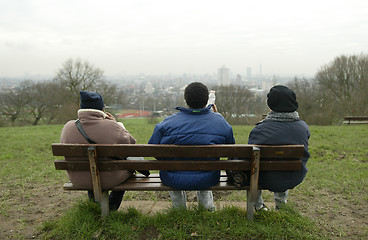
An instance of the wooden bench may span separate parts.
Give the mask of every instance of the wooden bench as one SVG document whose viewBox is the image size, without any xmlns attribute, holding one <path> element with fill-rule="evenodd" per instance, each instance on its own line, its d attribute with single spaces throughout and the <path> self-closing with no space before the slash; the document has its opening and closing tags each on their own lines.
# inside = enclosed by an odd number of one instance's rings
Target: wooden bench
<svg viewBox="0 0 368 240">
<path fill-rule="evenodd" d="M 344 119 L 344 123 L 349 124 L 368 124 L 368 116 L 345 116 Z"/>
<path fill-rule="evenodd" d="M 85 161 L 76 161 L 54 160 L 56 170 L 91 171 L 93 189 L 95 200 L 99 202 L 101 206 L 101 213 L 102 217 L 106 216 L 109 212 L 108 191 L 101 190 L 100 176 L 98 172 L 102 171 L 123 170 L 121 169 L 131 170 L 239 170 L 250 171 L 251 175 L 250 182 L 250 186 L 238 188 L 227 182 L 226 174 L 222 174 L 220 182 L 208 190 L 247 190 L 247 219 L 253 219 L 254 204 L 257 196 L 259 171 L 286 171 L 293 171 L 301 169 L 301 162 L 300 158 L 304 156 L 304 149 L 303 145 L 262 146 L 252 145 L 167 145 L 141 144 L 116 144 L 112 145 L 102 144 L 66 144 L 54 143 L 52 146 L 53 156 L 76 157 L 86 157 Z M 163 184 L 157 174 L 152 174 L 148 177 L 137 174 L 110 190 L 143 191 L 168 191 L 173 189 Z M 97 161 L 101 157 L 117 157 L 123 159 L 127 157 L 145 157 L 145 160 L 111 160 Z M 72 183 L 68 182 L 64 184 L 64 190 L 87 190 L 76 187 Z M 184 160 L 155 160 L 162 157 L 167 158 L 181 157 L 190 159 Z M 221 160 L 209 161 L 211 160 L 189 160 L 194 157 L 199 158 L 221 158 Z M 235 160 L 230 160 L 227 158 L 238 158 Z"/>
</svg>

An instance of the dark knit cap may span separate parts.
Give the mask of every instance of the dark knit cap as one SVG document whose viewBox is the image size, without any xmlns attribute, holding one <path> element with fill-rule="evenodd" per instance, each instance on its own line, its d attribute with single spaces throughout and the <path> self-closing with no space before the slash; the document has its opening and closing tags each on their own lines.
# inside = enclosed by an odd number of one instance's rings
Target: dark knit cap
<svg viewBox="0 0 368 240">
<path fill-rule="evenodd" d="M 295 92 L 285 86 L 279 85 L 278 85 L 271 88 L 269 93 L 267 95 L 268 98 L 267 103 L 270 109 L 276 112 L 293 112 L 297 110 L 298 108 L 298 103 L 296 100 L 296 96 Z"/>
<path fill-rule="evenodd" d="M 104 106 L 104 102 L 102 96 L 96 92 L 90 92 L 80 91 L 80 108 L 83 109 L 92 109 L 103 110 Z"/>
</svg>

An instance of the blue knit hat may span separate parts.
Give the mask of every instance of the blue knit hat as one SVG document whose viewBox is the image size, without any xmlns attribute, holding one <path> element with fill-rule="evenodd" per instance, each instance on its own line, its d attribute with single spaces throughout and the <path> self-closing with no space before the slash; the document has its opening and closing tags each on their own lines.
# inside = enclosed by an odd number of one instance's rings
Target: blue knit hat
<svg viewBox="0 0 368 240">
<path fill-rule="evenodd" d="M 92 109 L 103 110 L 104 106 L 104 102 L 102 96 L 96 92 L 90 92 L 80 91 L 80 108 L 83 109 Z"/>
</svg>

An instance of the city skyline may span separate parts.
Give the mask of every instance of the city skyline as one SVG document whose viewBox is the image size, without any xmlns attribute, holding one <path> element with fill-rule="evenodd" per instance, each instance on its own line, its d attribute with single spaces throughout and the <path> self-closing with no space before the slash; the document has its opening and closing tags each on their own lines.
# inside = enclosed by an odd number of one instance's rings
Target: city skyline
<svg viewBox="0 0 368 240">
<path fill-rule="evenodd" d="M 289 0 L 277 1 L 198 1 L 175 2 L 165 0 L 124 2 L 115 0 L 107 1 L 66 1 L 50 2 L 38 0 L 0 1 L 0 77 L 20 77 L 30 75 L 53 76 L 67 59 L 81 59 L 104 71 L 105 76 L 123 75 L 208 74 L 216 74 L 218 69 L 224 65 L 234 74 L 246 75 L 249 68 L 254 76 L 260 74 L 282 76 L 313 76 L 322 67 L 341 55 L 366 54 L 368 38 L 368 16 L 365 11 L 368 7 L 368 2 L 363 0 L 345 1 L 318 1 L 298 2 Z"/>
</svg>

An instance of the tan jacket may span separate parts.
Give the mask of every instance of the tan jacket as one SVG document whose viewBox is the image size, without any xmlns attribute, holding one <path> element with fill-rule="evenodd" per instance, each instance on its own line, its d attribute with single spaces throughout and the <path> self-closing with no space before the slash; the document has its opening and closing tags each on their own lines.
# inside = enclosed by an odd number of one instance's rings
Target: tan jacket
<svg viewBox="0 0 368 240">
<path fill-rule="evenodd" d="M 106 118 L 106 114 L 100 110 L 88 109 L 80 109 L 78 112 L 78 117 L 88 137 L 97 143 L 104 144 L 134 144 L 137 142 L 124 127 L 121 123 Z M 128 170 L 120 170 L 118 171 L 100 172 L 102 189 L 108 189 L 126 180 L 131 174 Z M 75 124 L 75 120 L 68 121 L 62 130 L 60 140 L 61 143 L 89 143 L 78 130 Z M 69 180 L 76 186 L 89 189 L 92 189 L 91 175 L 89 171 L 68 171 Z M 80 158 L 67 158 L 65 159 L 71 161 L 76 160 L 80 160 Z M 99 159 L 100 162 L 107 159 Z"/>
</svg>

